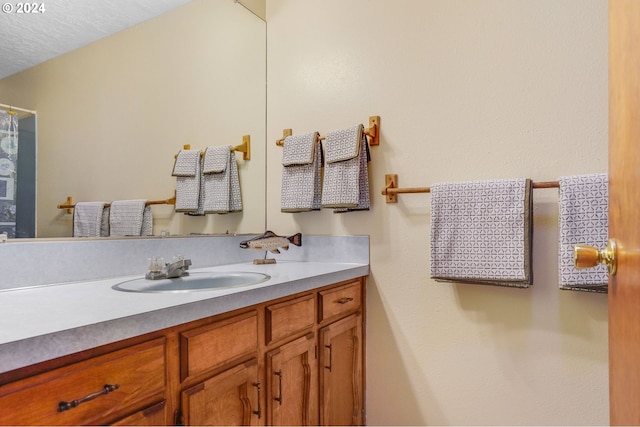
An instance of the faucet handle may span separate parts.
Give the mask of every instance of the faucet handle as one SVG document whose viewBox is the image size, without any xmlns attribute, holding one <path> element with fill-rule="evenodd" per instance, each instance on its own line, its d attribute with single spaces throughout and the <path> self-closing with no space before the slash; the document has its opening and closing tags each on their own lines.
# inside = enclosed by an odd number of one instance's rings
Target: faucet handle
<svg viewBox="0 0 640 427">
<path fill-rule="evenodd" d="M 149 262 L 148 269 L 151 272 L 161 272 L 165 266 L 165 263 L 163 258 L 158 256 L 154 256 L 154 257 L 149 258 Z"/>
</svg>

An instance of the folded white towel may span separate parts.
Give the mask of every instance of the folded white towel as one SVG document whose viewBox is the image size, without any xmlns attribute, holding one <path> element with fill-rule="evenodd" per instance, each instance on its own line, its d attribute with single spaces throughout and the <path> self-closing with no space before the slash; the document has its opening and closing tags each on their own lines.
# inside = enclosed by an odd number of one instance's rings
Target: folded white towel
<svg viewBox="0 0 640 427">
<path fill-rule="evenodd" d="M 322 193 L 322 208 L 337 208 L 335 212 L 345 212 L 355 210 L 369 210 L 370 204 L 368 174 L 367 163 L 369 159 L 369 154 L 367 141 L 363 131 L 363 127 L 361 124 L 346 129 L 328 132 L 325 141 L 325 148 L 326 152 L 324 178 Z"/>
<path fill-rule="evenodd" d="M 284 142 L 282 162 L 283 166 L 281 196 L 281 212 L 301 212 L 315 210 L 319 210 L 321 205 L 321 189 L 322 146 L 320 142 L 318 131 L 306 134 L 286 137 Z"/>
<path fill-rule="evenodd" d="M 141 236 L 143 231 L 144 215 L 146 204 L 146 200 L 140 199 L 130 200 L 112 201 L 110 209 L 110 236 Z M 148 224 L 149 219 L 147 219 L 147 228 Z M 145 232 L 149 232 L 148 228 Z"/>
<path fill-rule="evenodd" d="M 98 202 L 79 202 L 75 204 L 73 220 L 73 237 L 101 237 L 101 232 L 105 202 L 100 201 Z"/>
<path fill-rule="evenodd" d="M 176 197 L 175 212 L 196 212 L 199 206 L 201 170 L 201 156 L 199 150 L 181 150 L 178 154 L 175 161 L 172 176 L 176 176 Z"/>
<path fill-rule="evenodd" d="M 431 236 L 430 240 L 431 254 L 430 271 L 431 277 L 439 281 L 484 284 L 519 287 L 529 287 L 532 281 L 531 260 L 531 236 L 532 226 L 531 181 L 527 179 L 483 181 L 435 184 L 431 186 Z"/>
<path fill-rule="evenodd" d="M 242 211 L 242 203 L 238 171 L 235 154 L 229 145 L 222 146 L 208 147 L 205 152 L 203 162 L 203 193 L 201 196 L 204 202 L 204 213 L 217 213 L 221 214 L 225 213 Z"/>
<path fill-rule="evenodd" d="M 559 200 L 559 285 L 560 289 L 582 290 L 598 292 L 607 292 L 608 282 L 608 272 L 606 267 L 602 265 L 592 268 L 579 270 L 575 268 L 573 257 L 574 246 L 579 243 L 594 246 L 600 249 L 606 247 L 608 236 L 608 174 L 592 174 L 560 177 Z"/>
</svg>

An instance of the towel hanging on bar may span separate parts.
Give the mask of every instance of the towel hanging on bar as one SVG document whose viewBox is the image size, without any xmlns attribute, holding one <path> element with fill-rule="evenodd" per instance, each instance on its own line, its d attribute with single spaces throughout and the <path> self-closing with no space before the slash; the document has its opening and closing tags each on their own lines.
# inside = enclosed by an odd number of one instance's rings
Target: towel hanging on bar
<svg viewBox="0 0 640 427">
<path fill-rule="evenodd" d="M 224 214 L 226 213 L 242 211 L 242 204 L 238 172 L 235 153 L 228 144 L 224 146 L 217 146 L 207 147 L 203 158 L 202 181 L 202 193 L 200 196 L 203 201 L 203 209 L 205 214 L 212 213 Z"/>
<path fill-rule="evenodd" d="M 121 200 L 112 202 L 110 208 L 110 215 L 109 220 L 111 236 L 143 236 L 152 235 L 152 223 L 151 208 L 146 204 L 146 200 L 142 199 L 137 199 L 133 200 Z"/>
<path fill-rule="evenodd" d="M 194 212 L 198 211 L 200 206 L 201 180 L 201 159 L 200 150 L 181 150 L 178 154 L 175 161 L 172 175 L 176 177 L 176 197 L 175 212 Z"/>
<path fill-rule="evenodd" d="M 585 244 L 597 247 L 601 249 L 606 246 L 608 238 L 608 174 L 591 174 L 587 175 L 568 176 L 560 178 L 559 202 L 559 287 L 563 289 L 587 291 L 606 293 L 608 286 L 608 274 L 607 269 L 603 264 L 593 268 L 579 270 L 574 267 L 574 245 L 579 244 Z"/>
<path fill-rule="evenodd" d="M 80 202 L 76 204 L 73 214 L 73 237 L 98 237 L 105 236 L 102 234 L 103 224 L 103 213 L 105 209 L 105 202 L 101 201 L 95 202 Z"/>
<path fill-rule="evenodd" d="M 361 210 L 368 210 L 370 206 L 370 200 L 367 163 L 370 159 L 369 151 L 366 137 L 363 132 L 363 125 L 359 124 L 350 128 L 328 132 L 325 141 L 325 165 L 322 195 L 322 208 L 334 208 L 337 213 Z"/>
<path fill-rule="evenodd" d="M 312 132 L 303 135 L 289 136 L 285 138 L 282 159 L 283 168 L 282 173 L 281 206 L 281 211 L 290 213 L 310 211 L 320 209 L 322 186 L 321 187 L 322 147 L 318 132 Z"/>
<path fill-rule="evenodd" d="M 431 254 L 430 269 L 431 277 L 439 281 L 482 284 L 527 288 L 532 284 L 531 255 L 532 214 L 531 182 L 529 179 L 479 181 L 437 184 L 431 187 L 431 235 L 430 240 Z"/>
</svg>

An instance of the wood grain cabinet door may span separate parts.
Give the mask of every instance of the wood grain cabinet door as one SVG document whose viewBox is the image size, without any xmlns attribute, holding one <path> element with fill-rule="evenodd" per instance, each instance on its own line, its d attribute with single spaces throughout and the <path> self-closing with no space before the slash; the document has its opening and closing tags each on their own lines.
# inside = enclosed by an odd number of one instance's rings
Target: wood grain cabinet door
<svg viewBox="0 0 640 427">
<path fill-rule="evenodd" d="M 246 363 L 238 365 L 219 374 L 182 392 L 182 412 L 184 425 L 199 425 L 254 426 L 261 425 L 263 416 L 260 406 L 260 384 L 258 378 L 258 368 L 256 358 Z"/>
<path fill-rule="evenodd" d="M 315 336 L 312 332 L 302 337 L 281 346 L 267 353 L 267 392 L 266 397 L 269 425 L 318 425 L 317 374 L 317 364 Z"/>
<path fill-rule="evenodd" d="M 152 426 L 167 425 L 168 416 L 166 412 L 166 402 L 163 401 L 142 410 L 136 412 L 111 424 L 113 426 Z"/>
<path fill-rule="evenodd" d="M 319 333 L 320 350 L 320 382 L 319 386 L 320 402 L 320 425 L 362 425 L 364 401 L 362 357 L 362 315 L 358 313 L 335 322 L 321 329 Z"/>
</svg>

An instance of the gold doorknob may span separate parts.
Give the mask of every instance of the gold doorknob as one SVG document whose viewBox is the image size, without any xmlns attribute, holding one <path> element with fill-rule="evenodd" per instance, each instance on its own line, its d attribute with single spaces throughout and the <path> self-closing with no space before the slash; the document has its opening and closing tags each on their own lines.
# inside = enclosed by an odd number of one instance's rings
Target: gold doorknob
<svg viewBox="0 0 640 427">
<path fill-rule="evenodd" d="M 580 244 L 574 245 L 574 264 L 577 269 L 582 269 L 595 267 L 599 264 L 603 264 L 607 266 L 608 271 L 611 276 L 616 275 L 617 265 L 617 245 L 615 239 L 609 239 L 607 246 L 603 249 L 599 251 L 596 247 Z"/>
</svg>

